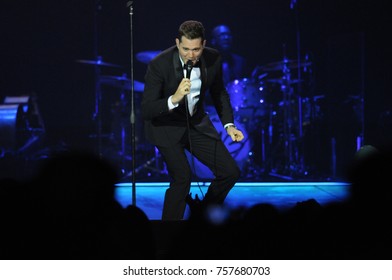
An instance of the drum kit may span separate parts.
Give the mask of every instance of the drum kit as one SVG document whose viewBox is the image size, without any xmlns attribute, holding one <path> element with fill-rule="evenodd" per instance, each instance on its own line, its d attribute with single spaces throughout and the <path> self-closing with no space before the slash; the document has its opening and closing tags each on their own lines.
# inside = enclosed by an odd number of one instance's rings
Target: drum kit
<svg viewBox="0 0 392 280">
<path fill-rule="evenodd" d="M 124 170 L 127 162 L 131 160 L 131 154 L 127 151 L 131 143 L 130 136 L 130 92 L 142 93 L 144 89 L 144 83 L 130 79 L 127 74 L 123 73 L 120 75 L 102 75 L 106 69 L 112 69 L 123 70 L 122 66 L 105 61 L 99 56 L 94 60 L 90 60 L 82 59 L 76 60 L 76 62 L 94 66 L 96 71 L 95 82 L 95 106 L 92 118 L 96 126 L 96 134 L 89 136 L 97 140 L 97 151 L 100 157 L 104 157 L 112 160 L 121 165 Z"/>
<path fill-rule="evenodd" d="M 244 133 L 248 135 L 251 146 L 243 174 L 252 179 L 259 176 L 275 176 L 288 179 L 305 174 L 307 169 L 304 165 L 303 153 L 301 145 L 303 136 L 302 104 L 307 98 L 302 99 L 301 92 L 294 86 L 298 86 L 304 81 L 300 79 L 292 79 L 292 69 L 303 71 L 312 64 L 308 61 L 291 60 L 284 58 L 283 60 L 256 67 L 252 73 L 252 77 L 248 78 L 237 79 L 227 84 L 226 88 L 230 96 L 237 123 L 243 124 Z"/>
<path fill-rule="evenodd" d="M 285 59 L 256 67 L 251 77 L 239 78 L 232 81 L 226 85 L 232 104 L 236 120 L 236 124 L 243 132 L 245 136 L 243 143 L 235 145 L 226 140 L 224 130 L 214 109 L 207 106 L 207 110 L 213 123 L 222 136 L 222 139 L 246 176 L 253 179 L 258 176 L 273 175 L 288 177 L 304 172 L 303 158 L 301 149 L 302 125 L 301 95 L 295 87 L 302 83 L 303 79 L 292 79 L 291 74 L 292 69 L 303 70 L 310 66 L 312 62 L 304 61 Z M 98 123 L 98 140 L 101 141 L 102 135 L 102 127 L 101 112 L 102 86 L 111 87 L 120 91 L 120 97 L 115 103 L 113 112 L 121 118 L 114 118 L 119 127 L 112 132 L 119 130 L 120 149 L 119 153 L 124 165 L 127 158 L 127 134 L 129 118 L 124 121 L 123 115 L 129 116 L 128 101 L 128 92 L 132 90 L 139 93 L 144 91 L 144 83 L 137 81 L 133 81 L 125 74 L 117 76 L 101 75 L 99 70 L 97 78 L 95 116 Z M 96 60 L 76 60 L 80 63 L 93 65 L 100 69 L 102 67 L 121 68 L 121 66 L 104 61 L 100 57 Z M 160 51 L 152 50 L 136 53 L 136 60 L 147 65 Z M 197 177 L 208 179 L 212 178 L 212 174 L 199 163 Z M 154 154 L 156 158 L 149 160 L 149 164 L 143 164 L 143 169 L 148 169 L 150 164 L 158 162 L 159 155 Z M 141 138 L 143 133 L 140 129 L 137 134 Z"/>
<path fill-rule="evenodd" d="M 243 177 L 253 180 L 258 177 L 273 176 L 284 178 L 291 178 L 306 172 L 303 160 L 303 154 L 301 145 L 302 139 L 302 119 L 303 113 L 301 107 L 306 98 L 302 100 L 300 92 L 295 87 L 302 83 L 303 79 L 292 79 L 291 70 L 297 69 L 301 71 L 310 66 L 312 62 L 283 59 L 283 60 L 256 67 L 252 73 L 252 76 L 233 80 L 226 85 L 234 112 L 236 124 L 243 132 L 245 136 L 245 144 L 230 145 L 230 143 L 225 143 L 232 155 L 236 160 L 242 171 Z M 219 133 L 222 129 L 220 122 L 214 120 L 219 120 L 215 110 L 208 105 L 206 109 Z M 209 174 L 207 178 L 212 178 L 206 169 L 199 173 Z M 223 141 L 225 134 L 221 133 Z"/>
</svg>

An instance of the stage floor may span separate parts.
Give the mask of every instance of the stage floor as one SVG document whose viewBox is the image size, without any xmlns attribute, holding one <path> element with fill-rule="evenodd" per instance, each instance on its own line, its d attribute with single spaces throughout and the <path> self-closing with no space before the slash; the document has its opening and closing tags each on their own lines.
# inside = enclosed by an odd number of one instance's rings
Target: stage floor
<svg viewBox="0 0 392 280">
<path fill-rule="evenodd" d="M 314 199 L 322 205 L 334 202 L 342 202 L 349 198 L 349 184 L 344 182 L 238 182 L 231 191 L 226 199 L 226 204 L 230 209 L 243 208 L 248 208 L 259 203 L 269 203 L 282 210 L 292 207 L 298 202 Z M 136 182 L 135 184 L 129 183 L 120 183 L 116 185 L 115 194 L 116 200 L 124 207 L 133 204 L 142 209 L 146 214 L 150 220 L 161 220 L 163 202 L 165 191 L 169 187 L 169 182 Z M 201 199 L 206 192 L 208 187 L 208 182 L 193 182 L 191 186 L 191 192 L 193 197 L 197 194 Z M 135 191 L 135 202 L 132 198 L 133 191 Z M 188 207 L 185 214 L 187 218 L 189 214 Z"/>
</svg>

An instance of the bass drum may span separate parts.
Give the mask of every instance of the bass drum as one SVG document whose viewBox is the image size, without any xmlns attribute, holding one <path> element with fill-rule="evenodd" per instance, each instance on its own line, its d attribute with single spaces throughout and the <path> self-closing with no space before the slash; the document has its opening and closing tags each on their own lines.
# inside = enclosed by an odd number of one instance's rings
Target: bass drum
<svg viewBox="0 0 392 280">
<path fill-rule="evenodd" d="M 245 121 L 256 117 L 261 117 L 265 116 L 268 112 L 267 105 L 265 101 L 263 89 L 263 85 L 259 83 L 254 82 L 250 79 L 244 78 L 240 80 L 237 79 L 227 84 L 226 88 L 230 96 L 230 99 L 236 116 L 240 116 L 244 123 Z"/>
<path fill-rule="evenodd" d="M 210 119 L 220 135 L 222 140 L 237 163 L 241 171 L 244 171 L 247 165 L 246 164 L 249 157 L 249 153 L 251 152 L 251 142 L 246 131 L 244 127 L 241 123 L 235 123 L 239 130 L 241 130 L 244 135 L 244 139 L 240 142 L 233 142 L 230 137 L 226 132 L 222 125 L 214 107 L 208 107 L 206 108 L 206 112 L 210 115 Z M 202 163 L 196 158 L 193 158 L 194 166 L 197 178 L 202 179 L 213 179 L 214 177 L 213 173 Z M 188 160 L 193 171 L 192 163 L 192 159 L 189 152 L 187 152 Z"/>
</svg>

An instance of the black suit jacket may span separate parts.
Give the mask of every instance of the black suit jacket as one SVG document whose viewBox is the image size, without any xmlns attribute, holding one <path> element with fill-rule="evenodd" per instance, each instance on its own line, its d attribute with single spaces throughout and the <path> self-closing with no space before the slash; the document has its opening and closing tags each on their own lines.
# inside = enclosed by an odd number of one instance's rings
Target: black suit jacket
<svg viewBox="0 0 392 280">
<path fill-rule="evenodd" d="M 169 110 L 167 102 L 169 97 L 175 93 L 179 84 L 183 78 L 183 67 L 180 60 L 178 50 L 175 45 L 159 53 L 149 64 L 145 77 L 145 86 L 142 101 L 142 115 L 145 122 L 145 132 L 147 140 L 157 146 L 162 146 L 166 147 L 178 142 L 185 133 L 187 125 L 187 119 L 184 98 L 177 108 Z M 222 80 L 222 63 L 221 56 L 217 50 L 205 46 L 200 61 L 201 78 L 202 82 L 200 95 L 196 113 L 192 116 L 188 115 L 189 122 L 195 129 L 216 139 L 221 137 L 210 120 L 204 109 L 204 102 L 207 91 L 210 95 L 218 115 L 223 125 L 234 122 L 233 112 L 229 95 Z"/>
</svg>

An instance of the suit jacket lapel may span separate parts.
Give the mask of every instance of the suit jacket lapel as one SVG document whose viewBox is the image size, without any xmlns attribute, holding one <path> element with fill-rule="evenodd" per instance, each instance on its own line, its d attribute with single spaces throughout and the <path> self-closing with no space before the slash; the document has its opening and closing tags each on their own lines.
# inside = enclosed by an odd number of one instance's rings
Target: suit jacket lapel
<svg viewBox="0 0 392 280">
<path fill-rule="evenodd" d="M 202 92 L 204 92 L 205 85 L 207 85 L 208 74 L 207 71 L 206 63 L 204 57 L 202 56 L 200 60 L 201 79 L 202 81 Z"/>
<path fill-rule="evenodd" d="M 173 64 L 174 74 L 179 85 L 184 76 L 183 71 L 183 67 L 179 58 L 179 54 L 177 49 L 175 49 L 173 53 L 173 57 L 172 62 Z"/>
</svg>

